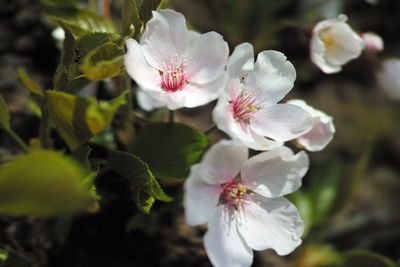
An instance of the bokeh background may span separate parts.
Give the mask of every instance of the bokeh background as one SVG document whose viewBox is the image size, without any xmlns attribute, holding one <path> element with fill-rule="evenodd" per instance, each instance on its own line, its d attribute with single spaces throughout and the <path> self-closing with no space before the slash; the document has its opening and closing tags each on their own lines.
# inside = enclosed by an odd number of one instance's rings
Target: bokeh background
<svg viewBox="0 0 400 267">
<path fill-rule="evenodd" d="M 273 251 L 256 252 L 254 266 L 339 266 L 347 256 L 360 250 L 377 253 L 372 256 L 359 259 L 346 266 L 386 266 L 382 262 L 374 263 L 372 258 L 386 257 L 400 265 L 400 105 L 385 94 L 377 82 L 376 75 L 384 59 L 400 57 L 400 40 L 398 32 L 400 24 L 400 0 L 378 0 L 374 3 L 361 0 L 251 0 L 170 0 L 164 5 L 184 14 L 190 27 L 200 32 L 216 31 L 222 34 L 232 50 L 238 43 L 251 42 L 257 52 L 271 49 L 283 52 L 294 65 L 297 71 L 296 85 L 284 100 L 299 98 L 334 117 L 336 133 L 332 142 L 321 152 L 309 153 L 311 165 L 301 190 L 289 197 L 301 211 L 306 227 L 303 245 L 288 257 L 279 257 Z M 149 217 L 136 210 L 125 180 L 111 172 L 99 178 L 96 183 L 102 196 L 100 212 L 77 217 L 67 222 L 29 217 L 0 216 L 0 249 L 9 251 L 9 259 L 0 266 L 45 266 L 52 267 L 75 266 L 80 267 L 103 266 L 119 267 L 132 266 L 210 266 L 201 242 L 206 227 L 191 228 L 184 223 L 181 200 L 182 184 L 163 184 L 167 192 L 175 196 L 174 203 L 157 203 Z M 37 135 L 38 119 L 30 108 L 29 96 L 17 79 L 16 73 L 17 67 L 24 67 L 43 88 L 50 88 L 55 69 L 60 59 L 60 51 L 52 35 L 55 25 L 45 16 L 38 0 L 0 0 L 0 92 L 7 102 L 11 111 L 13 128 L 26 142 Z M 340 73 L 329 75 L 323 73 L 309 60 L 309 42 L 312 27 L 320 20 L 335 17 L 341 13 L 346 14 L 353 29 L 358 32 L 374 31 L 384 39 L 385 51 L 375 55 L 364 55 L 346 65 Z M 203 107 L 179 112 L 178 119 L 201 130 L 210 126 L 213 103 Z M 21 152 L 6 133 L 0 132 L 0 162 L 5 162 Z M 109 84 L 101 82 L 94 85 L 98 97 L 106 97 L 113 94 Z M 119 16 L 122 1 L 112 0 L 112 15 Z M 210 136 L 214 142 L 224 137 L 223 133 L 213 132 Z M 68 235 L 62 236 L 56 231 L 69 228 Z"/>
</svg>

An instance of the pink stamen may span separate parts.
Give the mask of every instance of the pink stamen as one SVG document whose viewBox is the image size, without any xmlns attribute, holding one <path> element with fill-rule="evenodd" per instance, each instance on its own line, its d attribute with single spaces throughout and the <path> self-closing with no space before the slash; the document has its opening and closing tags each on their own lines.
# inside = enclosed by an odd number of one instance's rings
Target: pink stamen
<svg viewBox="0 0 400 267">
<path fill-rule="evenodd" d="M 247 187 L 241 183 L 232 180 L 221 186 L 221 196 L 228 206 L 229 206 L 233 207 L 237 209 L 247 198 Z"/>
<path fill-rule="evenodd" d="M 248 124 L 254 112 L 260 109 L 260 107 L 259 103 L 256 103 L 256 95 L 253 91 L 253 93 L 249 92 L 243 92 L 234 99 L 229 102 L 230 104 L 230 108 L 234 118 L 238 123 L 244 124 Z"/>
<path fill-rule="evenodd" d="M 162 80 L 160 85 L 163 90 L 167 92 L 175 92 L 183 89 L 186 83 L 186 79 L 187 79 L 185 70 L 186 66 L 186 62 L 183 55 L 180 60 L 176 57 L 171 59 L 167 62 L 164 62 L 163 66 L 164 70 L 160 72 Z"/>
</svg>

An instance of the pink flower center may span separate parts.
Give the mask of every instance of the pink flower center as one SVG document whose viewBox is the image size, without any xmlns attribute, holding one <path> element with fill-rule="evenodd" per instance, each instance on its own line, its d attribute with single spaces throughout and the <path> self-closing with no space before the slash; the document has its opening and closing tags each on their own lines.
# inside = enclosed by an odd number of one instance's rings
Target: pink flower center
<svg viewBox="0 0 400 267">
<path fill-rule="evenodd" d="M 247 196 L 248 190 L 246 186 L 239 182 L 233 180 L 221 186 L 221 193 L 222 201 L 226 204 L 237 209 L 243 202 L 243 201 L 247 199 Z"/>
<path fill-rule="evenodd" d="M 260 105 L 256 103 L 256 97 L 254 93 L 252 93 L 242 92 L 241 94 L 234 99 L 230 101 L 229 100 L 230 105 L 230 109 L 232 113 L 235 120 L 240 123 L 244 123 L 248 124 L 249 123 L 251 118 L 254 113 L 255 112 L 260 109 Z"/>
<path fill-rule="evenodd" d="M 163 71 L 159 73 L 162 75 L 161 88 L 167 92 L 175 92 L 183 89 L 183 88 L 186 83 L 186 70 L 185 72 L 186 65 L 186 61 L 183 56 L 179 59 L 177 55 L 175 58 L 171 58 L 168 62 L 163 62 Z"/>
</svg>

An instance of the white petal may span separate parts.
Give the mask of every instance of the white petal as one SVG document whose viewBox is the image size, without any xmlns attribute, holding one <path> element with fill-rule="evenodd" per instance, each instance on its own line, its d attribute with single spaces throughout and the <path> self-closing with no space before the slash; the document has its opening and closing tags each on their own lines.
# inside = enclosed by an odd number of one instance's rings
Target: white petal
<svg viewBox="0 0 400 267">
<path fill-rule="evenodd" d="M 207 177 L 203 177 L 205 181 L 211 184 L 221 184 L 227 182 L 231 180 L 238 174 L 243 163 L 247 160 L 248 156 L 248 149 L 245 145 L 240 142 L 233 140 L 222 140 L 216 144 L 211 147 L 205 154 L 202 159 L 201 164 L 205 169 L 209 170 L 211 174 Z"/>
<path fill-rule="evenodd" d="M 187 53 L 187 71 L 188 81 L 197 84 L 208 83 L 216 79 L 221 76 L 225 68 L 227 62 L 229 51 L 228 45 L 223 39 L 221 35 L 215 32 L 209 32 L 201 35 L 197 40 L 193 42 Z"/>
<path fill-rule="evenodd" d="M 189 83 L 185 86 L 184 90 L 187 95 L 185 99 L 184 107 L 190 108 L 199 106 L 204 105 L 218 98 L 225 86 L 227 79 L 227 75 L 224 71 L 221 76 L 215 80 L 209 83 L 203 84 L 199 84 Z"/>
<path fill-rule="evenodd" d="M 153 18 L 148 21 L 146 25 L 146 28 L 141 38 L 142 49 L 146 59 L 151 66 L 159 70 L 163 71 L 163 63 L 168 61 L 175 57 L 184 55 L 188 46 L 189 36 L 184 16 L 181 14 L 169 9 L 164 9 L 166 10 L 153 11 Z"/>
<path fill-rule="evenodd" d="M 125 68 L 130 77 L 135 80 L 137 84 L 145 90 L 160 91 L 162 90 L 158 86 L 161 82 L 161 78 L 157 70 L 151 67 L 146 61 L 143 55 L 140 45 L 133 39 L 129 39 L 126 41 L 127 51 L 124 58 Z"/>
<path fill-rule="evenodd" d="M 360 36 L 352 30 L 348 24 L 342 22 L 326 30 L 328 34 L 332 36 L 335 40 L 330 49 L 326 51 L 326 57 L 327 61 L 334 65 L 343 65 L 353 59 L 359 57 L 364 47 L 364 42 Z"/>
<path fill-rule="evenodd" d="M 253 260 L 253 251 L 248 245 L 243 242 L 237 231 L 236 221 L 231 219 L 231 214 L 222 206 L 218 206 L 208 225 L 208 230 L 204 237 L 204 245 L 208 256 L 211 262 L 214 267 L 250 267 Z"/>
<path fill-rule="evenodd" d="M 246 86 L 250 88 L 263 90 L 266 103 L 276 103 L 284 97 L 293 87 L 296 76 L 296 72 L 294 67 L 287 59 L 285 55 L 277 51 L 271 51 L 264 51 L 258 54 L 257 60 L 254 66 L 254 71 L 249 74 Z"/>
<path fill-rule="evenodd" d="M 237 77 L 243 78 L 251 71 L 253 70 L 254 66 L 254 51 L 253 46 L 249 43 L 245 42 L 245 43 L 240 44 L 235 47 L 233 52 L 229 59 L 227 67 L 228 73 L 232 79 Z"/>
<path fill-rule="evenodd" d="M 204 181 L 204 172 L 201 165 L 197 164 L 191 167 L 190 173 L 189 177 L 185 180 L 184 191 L 183 203 L 185 210 L 185 216 L 187 224 L 194 226 L 208 222 L 211 216 L 215 209 L 216 209 L 220 194 L 219 195 L 220 185 L 211 185 L 205 182 Z"/>
<path fill-rule="evenodd" d="M 308 150 L 311 151 L 319 151 L 323 149 L 332 139 L 335 132 L 335 128 L 333 122 L 333 118 L 330 116 L 319 110 L 317 110 L 312 107 L 308 105 L 302 100 L 292 100 L 287 102 L 288 104 L 292 104 L 300 107 L 307 111 L 313 117 L 314 125 L 312 129 L 308 132 L 301 136 L 296 139 L 297 142 Z"/>
<path fill-rule="evenodd" d="M 308 112 L 305 111 L 301 108 L 294 105 L 286 104 L 277 104 L 262 109 L 255 113 L 251 122 L 252 129 L 258 134 L 269 137 L 275 140 L 283 142 L 294 139 L 309 131 L 313 126 L 313 122 L 311 117 Z"/>
<path fill-rule="evenodd" d="M 378 82 L 384 93 L 390 98 L 394 100 L 400 100 L 400 59 L 395 58 L 391 58 L 384 61 L 381 69 L 376 72 Z"/>
<path fill-rule="evenodd" d="M 302 180 L 309 167 L 309 160 L 307 154 L 303 151 L 299 152 L 295 156 L 292 151 L 287 147 L 282 146 L 273 150 L 261 153 L 248 159 L 242 166 L 241 173 L 242 181 L 254 191 L 266 197 L 274 198 L 289 194 L 297 190 L 301 186 Z"/>
<path fill-rule="evenodd" d="M 238 224 L 239 233 L 248 245 L 255 250 L 273 249 L 280 255 L 286 255 L 292 252 L 295 248 L 301 244 L 301 236 L 304 230 L 304 226 L 298 211 L 294 205 L 284 198 L 267 199 L 259 196 L 256 203 L 250 202 L 244 206 L 241 212 L 243 218 L 242 223 Z"/>
<path fill-rule="evenodd" d="M 151 96 L 151 95 L 147 93 L 142 89 L 138 88 L 136 92 L 137 100 L 139 106 L 143 109 L 147 111 L 150 111 L 156 108 L 158 108 L 166 106 L 167 105 L 163 102 L 159 101 Z"/>
<path fill-rule="evenodd" d="M 342 70 L 341 66 L 339 65 L 334 65 L 328 62 L 325 57 L 325 53 L 326 53 L 324 44 L 317 34 L 313 34 L 310 44 L 310 53 L 311 61 L 316 65 L 325 73 L 330 74 L 338 72 Z"/>
</svg>

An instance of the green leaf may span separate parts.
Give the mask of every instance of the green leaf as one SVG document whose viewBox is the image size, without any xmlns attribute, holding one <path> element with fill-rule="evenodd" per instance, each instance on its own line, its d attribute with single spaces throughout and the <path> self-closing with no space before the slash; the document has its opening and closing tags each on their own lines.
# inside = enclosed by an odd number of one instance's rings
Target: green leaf
<svg viewBox="0 0 400 267">
<path fill-rule="evenodd" d="M 18 68 L 17 74 L 20 80 L 26 89 L 33 94 L 39 96 L 39 97 L 43 97 L 43 91 L 40 87 L 36 82 L 32 80 L 23 68 Z"/>
<path fill-rule="evenodd" d="M 46 6 L 57 7 L 61 8 L 64 7 L 70 7 L 72 8 L 77 7 L 76 1 L 74 0 L 41 0 L 41 3 Z"/>
<path fill-rule="evenodd" d="M 168 178 L 183 179 L 187 177 L 189 173 L 191 165 L 198 162 L 203 154 L 208 148 L 210 144 L 209 139 L 202 133 L 193 128 L 183 124 L 177 123 L 150 123 L 143 128 L 137 137 L 130 151 L 138 156 L 143 160 L 149 164 L 150 168 L 158 178 Z"/>
<path fill-rule="evenodd" d="M 112 151 L 108 160 L 108 167 L 112 169 L 128 180 L 132 185 L 134 193 L 134 200 L 138 209 L 145 213 L 149 213 L 155 199 L 168 202 L 172 200 L 172 198 L 165 194 L 161 188 L 153 174 L 150 170 L 147 164 L 138 157 L 132 154 L 126 152 L 116 151 Z"/>
<path fill-rule="evenodd" d="M 76 40 L 72 32 L 68 26 L 61 20 L 57 23 L 61 26 L 65 33 L 65 38 L 63 42 L 62 59 L 62 64 L 67 67 L 72 63 L 74 62 L 75 55 L 76 41 Z"/>
<path fill-rule="evenodd" d="M 293 202 L 298 209 L 300 213 L 302 219 L 304 223 L 304 229 L 303 238 L 307 235 L 311 228 L 313 224 L 313 203 L 309 194 L 300 190 L 299 190 L 294 193 L 287 196 L 288 199 Z"/>
<path fill-rule="evenodd" d="M 54 91 L 46 91 L 46 102 L 50 116 L 55 125 L 58 132 L 72 150 L 76 150 L 81 145 L 87 142 L 91 137 L 105 129 L 111 122 L 118 108 L 122 105 L 126 104 L 126 95 L 127 91 L 111 101 L 97 103 L 96 99 L 87 98 L 83 98 L 61 92 Z"/>
<path fill-rule="evenodd" d="M 69 7 L 59 7 L 45 6 L 45 12 L 49 15 L 51 19 L 58 23 L 62 22 L 64 25 L 68 26 L 75 37 L 79 37 L 87 33 L 94 32 L 115 32 L 115 28 L 111 21 L 107 20 L 103 17 L 88 9 L 75 8 Z"/>
<path fill-rule="evenodd" d="M 325 163 L 318 169 L 314 171 L 312 176 L 310 180 L 311 188 L 310 187 L 311 200 L 313 204 L 313 223 L 319 223 L 323 222 L 329 217 L 333 215 L 332 210 L 334 204 L 337 198 L 338 193 L 340 184 L 344 175 L 344 169 L 342 161 L 335 158 L 331 159 Z"/>
<path fill-rule="evenodd" d="M 141 19 L 143 23 L 144 24 L 152 18 L 152 12 L 153 10 L 157 10 L 161 2 L 161 0 L 143 0 L 139 7 L 139 14 Z"/>
<path fill-rule="evenodd" d="M 140 32 L 142 26 L 142 22 L 141 22 L 138 8 L 135 0 L 124 0 L 124 5 L 122 11 L 122 20 L 121 35 L 123 36 L 127 36 L 132 35 L 137 36 Z M 133 33 L 131 27 L 131 26 L 133 26 Z"/>
<path fill-rule="evenodd" d="M 76 162 L 70 158 L 57 152 L 52 151 L 36 150 L 27 155 L 22 156 L 13 162 L 7 164 L 0 167 L 0 213 L 12 215 L 23 215 L 46 216 L 44 217 L 72 214 L 82 211 L 86 209 L 96 201 L 90 191 L 93 184 L 87 182 L 93 178 L 88 179 L 88 173 Z"/>
<path fill-rule="evenodd" d="M 3 97 L 0 94 L 0 127 L 4 129 L 10 129 L 10 118 L 9 114 L 8 107 Z"/>
<path fill-rule="evenodd" d="M 87 54 L 83 60 L 83 62 L 80 66 L 81 71 L 91 80 L 100 80 L 117 76 L 122 70 L 124 65 L 123 60 L 124 51 L 118 46 L 112 42 L 108 42 L 93 50 Z"/>
<path fill-rule="evenodd" d="M 7 261 L 7 260 L 9 256 L 9 255 L 8 251 L 1 249 L 0 250 L 0 262 L 4 262 Z"/>
<path fill-rule="evenodd" d="M 390 259 L 384 256 L 370 251 L 364 250 L 353 250 L 345 255 L 343 264 L 339 266 L 342 267 L 354 267 L 358 266 L 379 267 L 396 267 L 397 265 Z"/>
</svg>

